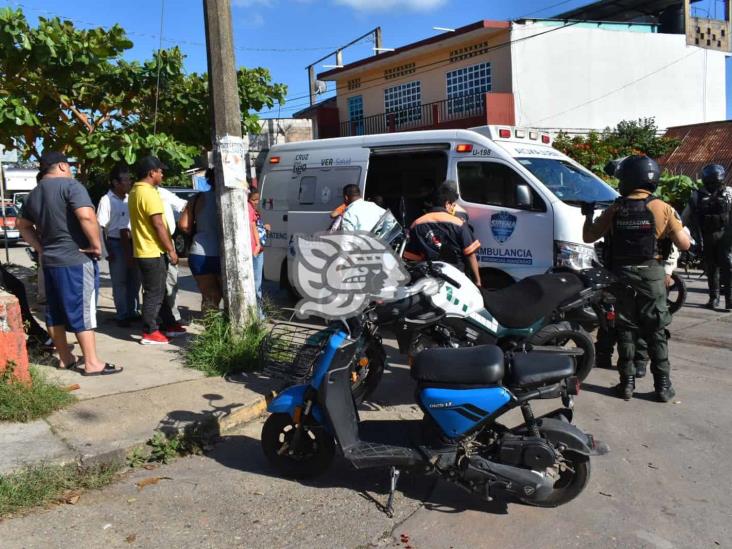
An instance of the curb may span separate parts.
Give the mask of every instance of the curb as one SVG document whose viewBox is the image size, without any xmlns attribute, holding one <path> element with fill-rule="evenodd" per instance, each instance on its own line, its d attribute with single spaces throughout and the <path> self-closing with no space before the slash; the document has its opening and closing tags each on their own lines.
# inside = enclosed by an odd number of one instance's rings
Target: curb
<svg viewBox="0 0 732 549">
<path fill-rule="evenodd" d="M 261 397 L 251 404 L 245 405 L 233 410 L 228 414 L 217 419 L 219 434 L 227 434 L 237 427 L 255 420 L 266 412 L 267 404 L 267 397 Z"/>
<path fill-rule="evenodd" d="M 64 465 L 75 464 L 79 467 L 86 467 L 110 465 L 121 467 L 126 467 L 128 454 L 134 449 L 143 446 L 152 436 L 155 431 L 151 431 L 148 437 L 132 444 L 127 444 L 123 447 L 111 449 L 106 449 L 96 452 L 91 448 L 84 450 L 71 447 L 67 455 L 47 460 L 38 460 L 35 464 Z M 258 418 L 265 413 L 267 405 L 267 397 L 263 396 L 253 402 L 235 409 L 223 416 L 217 417 L 211 416 L 202 420 L 191 422 L 179 429 L 181 432 L 187 429 L 201 427 L 207 427 L 215 435 L 226 435 L 232 432 L 237 428 Z M 33 463 L 22 463 L 16 468 L 3 472 L 0 476 L 12 474 Z"/>
</svg>

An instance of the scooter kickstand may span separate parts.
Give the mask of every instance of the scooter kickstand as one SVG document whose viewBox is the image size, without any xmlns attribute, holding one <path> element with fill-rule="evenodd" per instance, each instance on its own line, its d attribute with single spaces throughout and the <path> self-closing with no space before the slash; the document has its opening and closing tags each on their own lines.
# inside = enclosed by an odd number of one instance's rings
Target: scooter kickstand
<svg viewBox="0 0 732 549">
<path fill-rule="evenodd" d="M 385 513 L 389 518 L 393 518 L 394 514 L 393 504 L 393 500 L 397 485 L 400 473 L 400 470 L 393 466 L 392 466 L 390 470 L 390 491 L 385 509 Z"/>
</svg>

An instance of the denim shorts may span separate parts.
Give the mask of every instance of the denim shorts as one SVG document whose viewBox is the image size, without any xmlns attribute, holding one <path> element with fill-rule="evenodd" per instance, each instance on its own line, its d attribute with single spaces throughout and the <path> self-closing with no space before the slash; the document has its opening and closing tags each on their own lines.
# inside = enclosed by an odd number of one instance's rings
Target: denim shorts
<svg viewBox="0 0 732 549">
<path fill-rule="evenodd" d="M 190 254 L 188 258 L 189 268 L 194 276 L 198 276 L 211 274 L 220 276 L 221 272 L 220 256 L 209 256 Z"/>
</svg>

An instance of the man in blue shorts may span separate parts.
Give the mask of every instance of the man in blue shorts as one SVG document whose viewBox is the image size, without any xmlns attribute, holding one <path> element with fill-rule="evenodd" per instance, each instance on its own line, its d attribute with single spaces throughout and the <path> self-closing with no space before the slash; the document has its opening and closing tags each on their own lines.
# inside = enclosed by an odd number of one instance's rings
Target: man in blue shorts
<svg viewBox="0 0 732 549">
<path fill-rule="evenodd" d="M 96 322 L 96 305 L 99 288 L 99 272 L 97 262 L 101 254 L 100 234 L 94 207 L 85 188 L 74 179 L 67 158 L 62 153 L 51 151 L 43 154 L 40 161 L 41 178 L 37 186 L 27 197 L 18 226 L 24 240 L 34 248 L 42 258 L 47 301 L 46 320 L 49 332 L 59 353 L 59 368 L 75 369 L 85 376 L 118 374 L 122 369 L 100 360 L 96 352 L 95 334 Z M 84 358 L 83 368 L 71 353 L 66 342 L 66 330 L 76 333 Z"/>
</svg>

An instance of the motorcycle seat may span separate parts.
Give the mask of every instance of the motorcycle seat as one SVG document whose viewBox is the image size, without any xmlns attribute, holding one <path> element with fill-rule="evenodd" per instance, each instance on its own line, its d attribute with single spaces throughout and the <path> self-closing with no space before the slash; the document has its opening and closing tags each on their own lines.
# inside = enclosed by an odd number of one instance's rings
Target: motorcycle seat
<svg viewBox="0 0 732 549">
<path fill-rule="evenodd" d="M 494 345 L 479 346 L 456 348 L 430 348 L 419 353 L 415 358 L 411 371 L 412 377 L 420 382 L 427 382 L 447 384 L 478 386 L 494 385 L 500 383 L 504 375 L 504 355 L 501 349 Z"/>
<path fill-rule="evenodd" d="M 571 356 L 556 353 L 536 351 L 527 353 L 518 353 L 514 355 L 507 380 L 507 385 L 511 387 L 530 388 L 555 383 L 575 374 L 575 363 Z"/>
<path fill-rule="evenodd" d="M 562 303 L 576 297 L 586 287 L 577 275 L 570 273 L 556 273 L 531 276 L 501 290 L 490 291 L 481 289 L 486 310 L 503 326 L 509 328 L 527 328 L 559 307 Z"/>
</svg>

